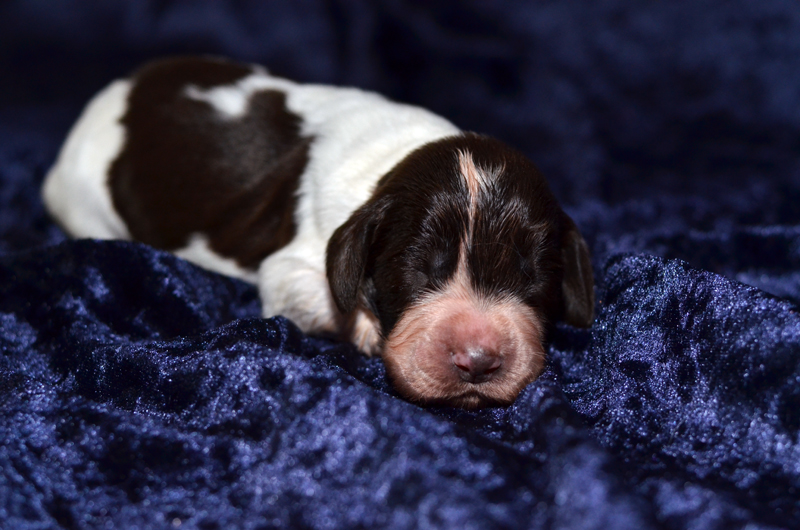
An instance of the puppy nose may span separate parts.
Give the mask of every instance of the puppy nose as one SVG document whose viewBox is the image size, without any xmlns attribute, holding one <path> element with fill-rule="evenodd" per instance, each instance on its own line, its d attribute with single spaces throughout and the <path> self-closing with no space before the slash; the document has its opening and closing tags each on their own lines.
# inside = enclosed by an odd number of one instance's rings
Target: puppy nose
<svg viewBox="0 0 800 530">
<path fill-rule="evenodd" d="M 502 365 L 502 359 L 495 353 L 482 348 L 476 348 L 457 351 L 451 353 L 453 365 L 457 368 L 460 378 L 465 381 L 472 383 L 480 383 L 489 380 L 492 376 Z"/>
</svg>

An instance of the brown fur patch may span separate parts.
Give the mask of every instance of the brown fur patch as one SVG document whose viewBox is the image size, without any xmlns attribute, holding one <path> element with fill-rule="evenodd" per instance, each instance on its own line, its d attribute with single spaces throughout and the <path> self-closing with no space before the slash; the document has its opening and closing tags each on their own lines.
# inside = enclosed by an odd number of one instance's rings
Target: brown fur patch
<svg viewBox="0 0 800 530">
<path fill-rule="evenodd" d="M 151 63 L 135 75 L 127 112 L 122 119 L 126 132 L 126 144 L 110 169 L 110 187 L 114 205 L 135 239 L 163 249 L 175 250 L 185 246 L 192 234 L 205 234 L 212 250 L 225 257 L 234 258 L 241 266 L 254 270 L 265 257 L 290 242 L 295 234 L 294 214 L 298 182 L 308 160 L 309 139 L 300 136 L 300 119 L 287 110 L 283 92 L 267 90 L 256 92 L 250 99 L 247 115 L 238 119 L 222 119 L 208 103 L 185 97 L 185 88 L 190 85 L 206 89 L 233 83 L 252 73 L 252 69 L 228 62 L 194 58 L 180 58 Z"/>
</svg>

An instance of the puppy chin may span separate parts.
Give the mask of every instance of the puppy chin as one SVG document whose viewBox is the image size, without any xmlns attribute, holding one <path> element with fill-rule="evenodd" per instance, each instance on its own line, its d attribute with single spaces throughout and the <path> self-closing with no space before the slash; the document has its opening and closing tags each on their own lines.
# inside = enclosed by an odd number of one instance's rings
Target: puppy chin
<svg viewBox="0 0 800 530">
<path fill-rule="evenodd" d="M 401 395 L 410 400 L 422 403 L 455 406 L 469 409 L 507 405 L 513 402 L 524 387 L 538 377 L 544 368 L 543 321 L 532 308 L 513 300 L 482 300 L 459 289 L 450 289 L 442 293 L 430 295 L 406 311 L 386 340 L 383 355 L 388 375 Z"/>
</svg>

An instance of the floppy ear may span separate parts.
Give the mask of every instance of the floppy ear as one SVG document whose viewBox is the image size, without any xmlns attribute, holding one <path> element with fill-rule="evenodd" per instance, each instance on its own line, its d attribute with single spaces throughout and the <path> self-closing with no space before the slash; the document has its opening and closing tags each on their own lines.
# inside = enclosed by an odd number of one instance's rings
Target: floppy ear
<svg viewBox="0 0 800 530">
<path fill-rule="evenodd" d="M 330 239 L 327 246 L 326 272 L 332 296 L 337 307 L 341 313 L 346 315 L 356 309 L 358 300 L 359 290 L 364 280 L 369 254 L 369 247 L 372 241 L 374 232 L 382 217 L 382 209 L 375 203 L 370 202 L 355 211 L 347 221 L 336 230 Z"/>
<path fill-rule="evenodd" d="M 567 222 L 567 229 L 562 240 L 562 256 L 564 271 L 562 283 L 562 292 L 564 308 L 564 319 L 568 324 L 579 327 L 590 327 L 593 320 L 594 300 L 594 285 L 593 274 L 588 247 L 573 221 L 565 215 Z"/>
</svg>

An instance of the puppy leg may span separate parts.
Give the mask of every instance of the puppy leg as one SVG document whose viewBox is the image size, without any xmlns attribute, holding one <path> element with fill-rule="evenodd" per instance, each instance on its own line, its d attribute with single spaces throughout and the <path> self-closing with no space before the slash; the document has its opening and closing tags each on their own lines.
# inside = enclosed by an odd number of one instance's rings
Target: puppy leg
<svg viewBox="0 0 800 530">
<path fill-rule="evenodd" d="M 363 352 L 367 355 L 371 356 L 380 352 L 382 347 L 383 341 L 380 331 L 380 326 L 376 317 L 369 311 L 360 308 L 356 310 L 346 333 L 350 340 Z"/>
<path fill-rule="evenodd" d="M 259 278 L 258 285 L 262 302 L 262 312 L 265 318 L 277 315 L 282 315 L 290 319 L 305 332 L 339 332 L 342 320 L 332 301 L 324 270 L 300 255 L 290 245 L 266 258 L 259 268 Z"/>
<path fill-rule="evenodd" d="M 359 308 L 347 317 L 340 314 L 333 301 L 324 268 L 313 263 L 323 261 L 310 259 L 303 255 L 302 249 L 289 245 L 264 260 L 259 269 L 259 279 L 258 283 L 262 304 L 262 312 L 265 318 L 277 315 L 283 315 L 291 320 L 306 333 L 335 333 L 352 342 L 363 352 L 370 355 L 378 352 L 382 341 L 377 320 L 370 312 Z"/>
</svg>

